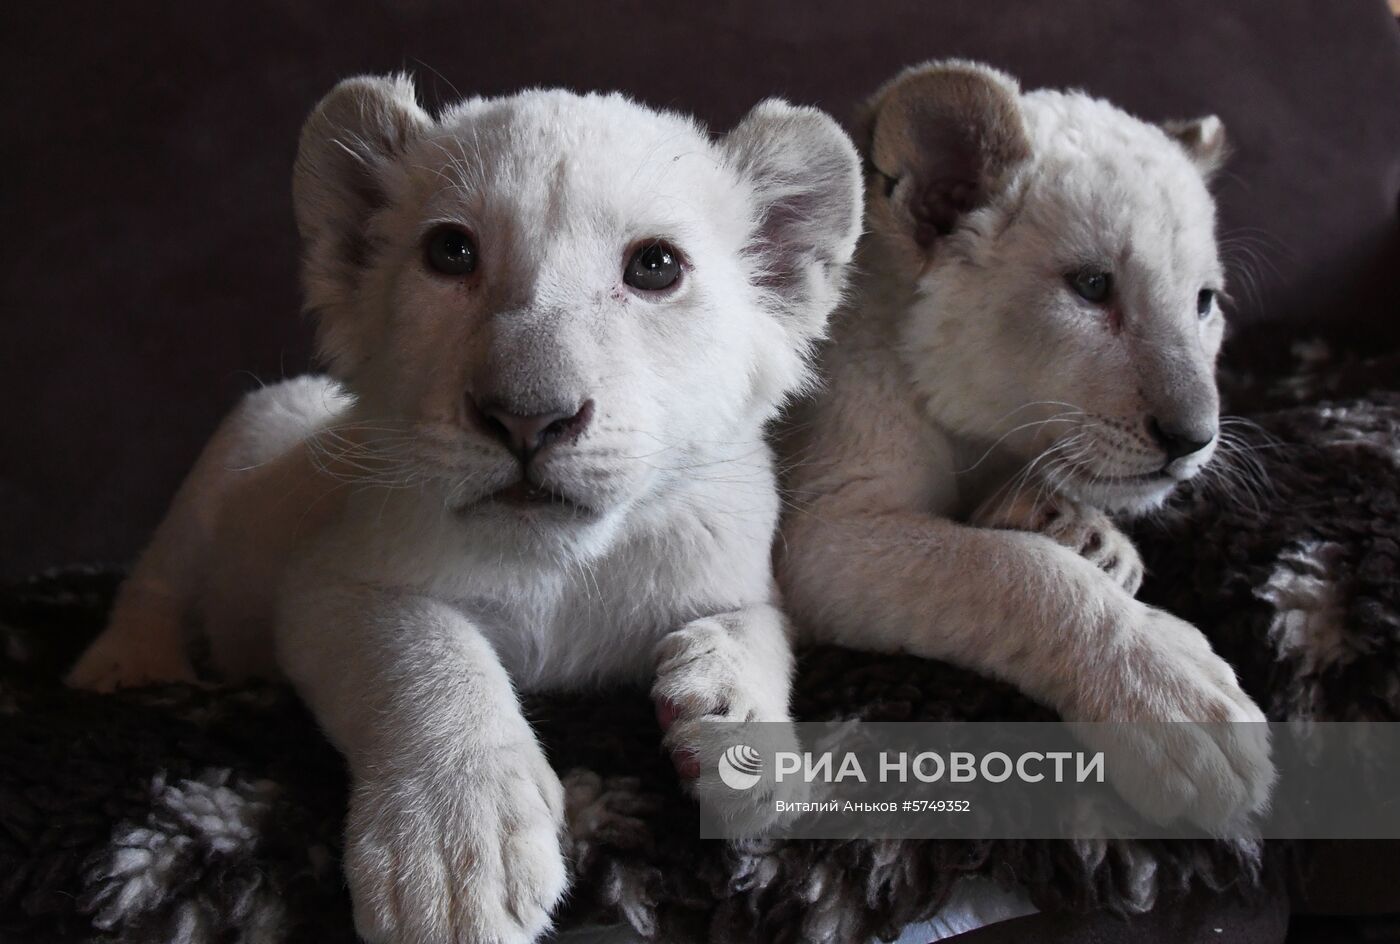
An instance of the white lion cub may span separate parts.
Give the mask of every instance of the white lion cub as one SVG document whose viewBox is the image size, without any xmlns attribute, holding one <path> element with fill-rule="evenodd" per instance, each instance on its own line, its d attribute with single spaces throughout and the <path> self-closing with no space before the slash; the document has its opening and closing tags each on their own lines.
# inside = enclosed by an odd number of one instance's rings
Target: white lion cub
<svg viewBox="0 0 1400 944">
<path fill-rule="evenodd" d="M 675 718 L 667 745 L 685 751 L 701 719 L 786 720 L 792 659 L 771 576 L 770 551 L 779 505 L 764 426 L 808 376 L 808 353 L 836 302 L 861 224 L 860 172 L 855 146 L 831 119 L 817 111 L 768 100 L 717 141 L 690 120 L 613 97 L 546 91 L 462 102 L 434 118 L 417 105 L 412 84 L 403 77 L 349 79 L 318 104 L 303 132 L 293 181 L 297 221 L 304 243 L 307 302 L 334 380 L 298 379 L 251 394 L 215 435 L 122 592 L 110 626 L 72 673 L 73 684 L 102 688 L 191 674 L 183 636 L 192 622 L 223 675 L 285 672 L 348 761 L 353 780 L 345 862 L 359 931 L 372 942 L 530 941 L 543 931 L 567 881 L 560 845 L 562 790 L 517 702 L 516 691 L 654 679 L 653 694 Z"/>
<path fill-rule="evenodd" d="M 836 315 L 825 365 L 830 384 L 794 426 L 791 488 L 802 509 L 786 516 L 779 578 L 795 619 L 829 642 L 943 658 L 1008 680 L 1073 721 L 1262 721 L 1263 716 L 1196 628 L 1133 599 L 1143 572 L 1137 552 L 1104 512 L 1136 513 L 1153 508 L 1206 464 L 1214 448 L 1219 414 L 1214 367 L 1224 328 L 1217 301 L 1224 283 L 1207 180 L 1223 159 L 1224 131 L 1215 117 L 1160 129 L 1083 94 L 1020 90 L 1012 79 L 987 67 L 952 60 L 907 70 L 873 97 L 864 131 L 869 233 L 858 251 L 854 300 Z M 1229 829 L 1266 803 L 1273 777 L 1264 725 L 1218 725 L 1209 728 L 1158 725 L 1116 730 L 1137 759 L 1132 769 L 1115 768 L 1122 793 L 1162 821 L 1184 816 L 1209 829 Z"/>
</svg>

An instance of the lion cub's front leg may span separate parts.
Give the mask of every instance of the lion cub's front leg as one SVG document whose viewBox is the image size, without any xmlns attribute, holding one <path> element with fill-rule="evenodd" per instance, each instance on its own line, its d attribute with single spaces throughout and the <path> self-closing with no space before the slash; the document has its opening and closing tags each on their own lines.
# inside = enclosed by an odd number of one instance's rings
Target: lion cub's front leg
<svg viewBox="0 0 1400 944">
<path fill-rule="evenodd" d="M 1131 541 L 1103 511 L 1056 493 L 1032 495 L 1023 491 L 1009 500 L 994 495 L 975 512 L 970 521 L 974 526 L 1040 533 L 1075 552 L 1097 566 L 1130 594 L 1135 594 L 1143 581 L 1144 567 L 1140 555 Z"/>
<path fill-rule="evenodd" d="M 456 609 L 431 599 L 383 595 L 367 588 L 342 587 L 290 595 L 278 631 L 279 659 L 323 727 L 348 760 L 353 782 L 345 839 L 345 867 L 358 933 L 371 944 L 529 944 L 544 932 L 567 883 L 560 840 L 563 827 L 563 789 L 520 710 L 510 680 L 487 639 Z"/>
</svg>

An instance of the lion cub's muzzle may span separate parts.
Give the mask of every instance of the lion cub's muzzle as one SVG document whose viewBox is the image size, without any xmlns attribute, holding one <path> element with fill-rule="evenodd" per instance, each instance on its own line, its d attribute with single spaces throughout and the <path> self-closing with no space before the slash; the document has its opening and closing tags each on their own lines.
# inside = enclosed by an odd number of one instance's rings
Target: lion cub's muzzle
<svg viewBox="0 0 1400 944">
<path fill-rule="evenodd" d="M 589 398 L 576 405 L 572 403 L 543 409 L 528 409 L 503 397 L 484 397 L 479 400 L 469 393 L 465 395 L 467 420 L 475 430 L 498 443 L 518 461 L 520 473 L 519 479 L 494 493 L 491 497 L 509 504 L 524 506 L 534 505 L 577 504 L 572 497 L 543 482 L 538 473 L 539 462 L 554 449 L 573 443 L 585 433 L 594 419 L 595 401 Z"/>
</svg>

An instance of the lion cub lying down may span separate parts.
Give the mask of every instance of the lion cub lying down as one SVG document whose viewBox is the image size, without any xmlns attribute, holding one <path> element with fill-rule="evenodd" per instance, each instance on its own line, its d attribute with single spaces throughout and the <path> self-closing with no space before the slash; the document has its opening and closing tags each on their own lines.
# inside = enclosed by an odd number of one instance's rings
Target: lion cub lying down
<svg viewBox="0 0 1400 944">
<path fill-rule="evenodd" d="M 183 627 L 194 622 L 215 669 L 228 676 L 285 672 L 346 758 L 353 778 L 345 863 L 359 931 L 371 941 L 528 941 L 540 934 L 565 887 L 561 787 L 517 704 L 516 691 L 654 679 L 654 695 L 675 718 L 667 745 L 684 752 L 701 718 L 786 720 L 792 660 L 769 566 L 779 504 L 763 426 L 808 375 L 806 355 L 836 302 L 860 227 L 860 171 L 854 145 L 821 112 L 765 101 L 719 142 L 688 120 L 611 97 L 540 91 L 458 104 L 435 118 L 420 108 L 407 78 L 343 82 L 318 105 L 303 130 L 294 187 L 307 297 L 334 380 L 298 379 L 250 395 L 215 435 L 125 587 L 109 627 L 72 673 L 73 684 L 100 688 L 191 675 Z"/>
<path fill-rule="evenodd" d="M 1210 460 L 1219 424 L 1214 367 L 1224 328 L 1217 302 L 1223 283 L 1207 180 L 1223 159 L 1224 131 L 1215 118 L 1158 129 L 1084 94 L 1021 91 L 1009 77 L 973 63 L 949 62 L 907 70 L 875 95 L 864 127 L 868 235 L 859 248 L 853 299 L 835 316 L 825 364 L 829 384 L 793 426 L 791 490 L 800 509 L 786 516 L 779 579 L 795 619 L 826 641 L 946 659 L 1008 680 L 1070 719 L 1084 721 L 1262 721 L 1263 716 L 1196 628 L 1133 599 L 1143 572 L 1137 553 L 1104 512 L 1138 513 L 1155 507 Z M 1145 812 L 1163 821 L 1183 816 L 1209 829 L 1227 829 L 1266 803 L 1273 777 L 1264 725 L 1217 725 L 1210 729 L 1155 725 L 1119 731 L 1136 759 L 1133 769 L 1116 768 L 1120 790 Z"/>
</svg>

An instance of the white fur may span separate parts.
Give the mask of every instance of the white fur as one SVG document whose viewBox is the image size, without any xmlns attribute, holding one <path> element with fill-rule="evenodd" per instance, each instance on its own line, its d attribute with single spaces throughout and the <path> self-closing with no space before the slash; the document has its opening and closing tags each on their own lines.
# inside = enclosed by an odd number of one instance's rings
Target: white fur
<svg viewBox="0 0 1400 944">
<path fill-rule="evenodd" d="M 796 621 L 822 641 L 943 658 L 1010 681 L 1070 719 L 1082 721 L 1259 721 L 1264 718 L 1196 628 L 1132 599 L 1142 572 L 1135 550 L 1102 511 L 1151 508 L 1208 459 L 1208 450 L 1169 466 L 1166 475 L 1136 484 L 1103 478 L 1162 470 L 1165 458 L 1144 430 L 1148 414 L 1170 415 L 1213 426 L 1218 405 L 1212 369 L 1223 329 L 1218 309 L 1199 320 L 1194 302 L 1201 287 L 1220 288 L 1213 205 L 1199 163 L 1163 131 L 1080 93 L 1020 92 L 1012 80 L 984 67 L 954 62 L 910 71 L 877 96 L 873 123 L 901 118 L 879 111 L 899 82 L 951 79 L 950 107 L 1004 95 L 1024 128 L 1025 157 L 982 185 L 987 197 L 928 247 L 919 245 L 900 208 L 920 182 L 917 147 L 904 152 L 905 167 L 880 167 L 899 147 L 875 155 L 867 199 L 871 233 L 860 245 L 855 299 L 837 314 L 825 358 L 828 386 L 798 418 L 790 442 L 795 509 L 785 518 L 779 576 Z M 1157 818 L 1188 817 L 1209 828 L 1229 828 L 1266 803 L 1273 775 L 1264 725 L 1223 726 L 1212 737 L 1167 736 L 1165 726 L 1144 726 L 1118 735 L 1138 738 L 1135 769 L 1119 770 L 1124 795 Z M 1121 329 L 1068 288 L 1065 274 L 1084 264 L 1112 269 L 1121 289 Z M 974 125 L 980 115 L 946 117 L 939 104 L 918 101 L 899 107 L 929 124 L 882 140 L 926 142 L 939 132 Z"/>
<path fill-rule="evenodd" d="M 859 171 L 854 147 L 831 119 L 815 111 L 766 101 L 721 141 L 689 121 L 614 97 L 542 91 L 458 104 L 435 119 L 421 110 L 406 79 L 355 79 L 332 91 L 308 121 L 296 170 L 297 216 L 305 244 L 308 301 L 336 379 L 296 379 L 251 395 L 215 436 L 124 590 L 110 628 L 73 672 L 73 683 L 101 687 L 191 674 L 180 640 L 185 622 L 201 623 L 216 667 L 228 675 L 286 672 L 348 761 L 354 780 L 345 858 L 359 931 L 372 942 L 527 941 L 538 936 L 565 887 L 561 787 L 517 705 L 516 691 L 649 681 L 680 715 L 667 740 L 678 751 L 698 718 L 785 720 L 792 661 L 768 563 L 779 503 L 764 426 L 808 375 L 807 354 L 837 299 L 860 225 Z M 574 503 L 520 508 L 490 497 L 522 476 L 521 463 L 463 416 L 467 394 L 505 398 L 527 413 L 592 399 L 595 418 L 576 441 L 558 443 L 530 464 L 531 479 Z M 621 281 L 630 246 L 661 236 L 687 260 L 676 290 L 647 296 Z M 470 278 L 447 278 L 424 265 L 423 235 L 445 220 L 471 229 L 482 263 Z"/>
<path fill-rule="evenodd" d="M 929 416 L 944 430 L 963 470 L 980 461 L 979 474 L 958 476 L 960 493 L 974 493 L 1002 483 L 1007 461 L 1017 466 L 1045 453 L 1038 475 L 1056 490 L 1098 507 L 1139 513 L 1153 507 L 1209 461 L 1216 444 L 1179 461 L 1157 479 L 1133 484 L 1116 478 L 1162 472 L 1163 455 L 1144 429 L 1147 416 L 1158 415 L 1212 427 L 1219 410 L 1213 372 L 1225 325 L 1217 307 L 1204 321 L 1195 312 L 1199 289 L 1223 290 L 1224 275 L 1214 234 L 1215 208 L 1199 168 L 1161 130 L 1083 94 L 1043 90 L 1019 96 L 1032 155 L 987 205 L 971 213 L 918 275 L 893 331 L 894 347 Z M 1123 326 L 1119 333 L 1106 329 L 1105 312 L 1077 297 L 1065 284 L 1065 274 L 1081 266 L 1104 267 L 1114 274 Z M 883 278 L 878 237 L 860 257 L 876 281 Z"/>
</svg>

